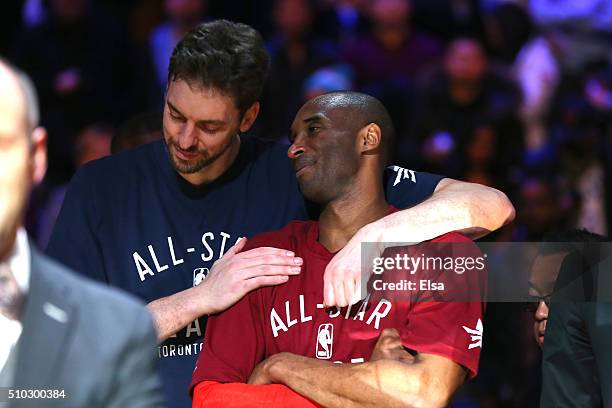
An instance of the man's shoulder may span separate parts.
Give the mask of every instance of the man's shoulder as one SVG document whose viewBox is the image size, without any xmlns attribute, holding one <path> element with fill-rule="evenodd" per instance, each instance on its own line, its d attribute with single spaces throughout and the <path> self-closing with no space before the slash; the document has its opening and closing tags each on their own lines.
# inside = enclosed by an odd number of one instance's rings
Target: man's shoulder
<svg viewBox="0 0 612 408">
<path fill-rule="evenodd" d="M 298 242 L 302 240 L 306 235 L 308 231 L 315 223 L 314 221 L 292 221 L 280 229 L 258 234 L 249 239 L 243 251 L 260 247 L 275 247 L 284 249 L 293 250 L 298 246 Z"/>
<path fill-rule="evenodd" d="M 155 167 L 150 165 L 156 162 L 156 157 L 161 149 L 163 149 L 163 140 L 158 140 L 129 150 L 91 161 L 82 166 L 77 172 L 75 178 L 82 178 L 90 180 L 95 179 L 107 179 L 113 176 L 121 176 L 133 174 L 135 169 L 148 165 L 153 171 Z"/>
</svg>

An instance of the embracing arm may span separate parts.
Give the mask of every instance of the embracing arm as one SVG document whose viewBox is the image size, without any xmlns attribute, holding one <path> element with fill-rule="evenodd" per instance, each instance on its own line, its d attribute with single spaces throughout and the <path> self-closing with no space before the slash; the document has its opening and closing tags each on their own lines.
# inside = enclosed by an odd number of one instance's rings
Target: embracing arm
<svg viewBox="0 0 612 408">
<path fill-rule="evenodd" d="M 514 207 L 503 192 L 487 186 L 446 178 L 439 182 L 432 196 L 421 203 L 410 208 L 399 211 L 369 225 L 366 240 L 381 242 L 422 242 L 452 231 L 460 232 L 474 239 L 482 236 L 512 221 L 515 215 Z"/>
<path fill-rule="evenodd" d="M 329 306 L 346 306 L 360 294 L 359 285 L 362 275 L 361 264 L 381 255 L 387 244 L 404 243 L 419 243 L 453 231 L 460 232 L 474 239 L 499 228 L 513 220 L 515 215 L 514 208 L 504 193 L 498 190 L 477 184 L 445 178 L 440 181 L 431 197 L 413 207 L 396 212 L 362 227 L 339 253 L 335 255 L 326 268 L 324 276 L 324 303 Z M 368 247 L 371 251 L 362 257 L 362 243 L 379 243 Z"/>
</svg>

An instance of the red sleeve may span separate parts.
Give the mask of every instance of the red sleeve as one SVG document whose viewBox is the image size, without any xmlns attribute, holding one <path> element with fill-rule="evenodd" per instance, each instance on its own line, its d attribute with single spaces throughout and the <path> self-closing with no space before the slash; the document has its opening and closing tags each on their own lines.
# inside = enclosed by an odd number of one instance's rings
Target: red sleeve
<svg viewBox="0 0 612 408">
<path fill-rule="evenodd" d="M 233 306 L 221 314 L 213 315 L 208 318 L 204 339 L 204 344 L 199 356 L 192 378 L 190 392 L 193 392 L 193 387 L 202 381 L 233 382 L 246 382 L 255 366 L 263 359 L 265 349 L 261 313 L 257 296 L 258 292 L 254 291 L 246 296 Z"/>
<path fill-rule="evenodd" d="M 428 242 L 408 248 L 412 256 L 439 258 L 444 260 L 442 269 L 437 267 L 417 270 L 413 279 L 420 283 L 421 279 L 444 284 L 444 290 L 431 288 L 414 292 L 406 322 L 400 333 L 404 346 L 422 353 L 434 354 L 445 357 L 468 369 L 472 378 L 477 375 L 482 342 L 483 329 L 482 324 L 485 309 L 486 287 L 486 272 L 485 259 L 479 249 L 468 237 L 455 233 L 449 233 Z M 473 264 L 469 261 L 470 269 L 466 263 L 468 258 L 476 260 Z"/>
<path fill-rule="evenodd" d="M 231 407 L 235 408 L 244 407 L 283 407 L 306 408 L 321 407 L 320 405 L 300 395 L 284 385 L 279 384 L 259 385 L 253 385 L 237 383 L 222 384 L 214 382 L 205 381 L 195 386 L 192 408 L 222 408 Z"/>
<path fill-rule="evenodd" d="M 204 339 L 204 344 L 199 356 L 192 378 L 190 389 L 191 394 L 196 385 L 203 381 L 214 381 L 223 383 L 238 382 L 246 383 L 256 365 L 264 359 L 265 353 L 264 318 L 263 307 L 261 301 L 261 290 L 255 290 L 247 295 L 229 309 L 217 315 L 211 315 L 208 319 Z M 269 246 L 293 250 L 290 244 L 293 229 L 301 227 L 302 223 L 295 222 L 290 224 L 281 230 L 257 235 L 249 240 L 245 247 L 245 251 L 256 247 Z"/>
</svg>

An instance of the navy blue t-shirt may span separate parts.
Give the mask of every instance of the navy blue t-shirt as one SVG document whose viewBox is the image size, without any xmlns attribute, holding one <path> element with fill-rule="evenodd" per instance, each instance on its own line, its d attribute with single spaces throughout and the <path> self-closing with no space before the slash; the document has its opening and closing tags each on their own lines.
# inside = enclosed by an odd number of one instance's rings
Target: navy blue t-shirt
<svg viewBox="0 0 612 408">
<path fill-rule="evenodd" d="M 279 229 L 290 221 L 308 219 L 307 207 L 300 193 L 291 163 L 286 154 L 286 146 L 268 144 L 255 139 L 243 139 L 239 154 L 230 168 L 219 178 L 205 187 L 196 188 L 179 176 L 171 166 L 164 141 L 157 141 L 126 152 L 89 163 L 80 169 L 71 182 L 47 250 L 48 254 L 75 270 L 87 276 L 125 290 L 148 302 L 188 289 L 201 281 L 213 264 L 242 236 L 249 237 L 262 232 Z M 190 400 L 187 390 L 201 345 L 207 317 L 202 317 L 159 345 L 157 351 L 166 400 L 171 407 L 190 407 Z M 408 208 L 428 198 L 442 177 L 392 166 L 386 170 L 387 200 L 397 208 Z"/>
</svg>

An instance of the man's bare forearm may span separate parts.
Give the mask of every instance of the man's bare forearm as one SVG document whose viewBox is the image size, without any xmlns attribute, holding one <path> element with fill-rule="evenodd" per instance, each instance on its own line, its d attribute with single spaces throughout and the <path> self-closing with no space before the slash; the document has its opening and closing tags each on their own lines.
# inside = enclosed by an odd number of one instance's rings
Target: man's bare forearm
<svg viewBox="0 0 612 408">
<path fill-rule="evenodd" d="M 389 215 L 365 227 L 368 236 L 374 237 L 369 241 L 388 242 L 411 242 L 416 243 L 428 240 L 452 231 L 461 232 L 475 239 L 497 229 L 513 220 L 515 215 L 514 208 L 504 193 L 498 190 L 481 185 L 449 179 L 442 179 L 439 184 L 433 196 L 416 206 Z"/>
<path fill-rule="evenodd" d="M 412 365 L 397 361 L 382 360 L 360 364 L 335 364 L 282 352 L 268 360 L 266 370 L 271 381 L 284 384 L 299 393 L 327 407 L 345 407 L 349 406 L 370 407 L 386 406 L 391 407 L 443 407 L 448 403 L 448 399 L 460 383 L 449 387 L 448 383 L 437 383 L 447 380 L 438 380 L 433 371 L 425 369 L 417 364 Z M 457 367 L 457 372 L 461 373 L 461 368 Z"/>
<path fill-rule="evenodd" d="M 173 335 L 199 317 L 210 313 L 213 311 L 208 309 L 205 294 L 197 293 L 194 287 L 163 298 L 158 299 L 149 303 L 147 307 L 153 318 L 159 341 L 163 341 Z M 200 296 L 200 299 L 194 299 L 195 296 Z"/>
</svg>

